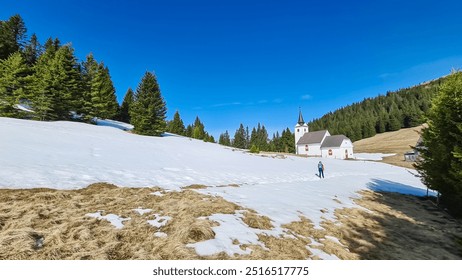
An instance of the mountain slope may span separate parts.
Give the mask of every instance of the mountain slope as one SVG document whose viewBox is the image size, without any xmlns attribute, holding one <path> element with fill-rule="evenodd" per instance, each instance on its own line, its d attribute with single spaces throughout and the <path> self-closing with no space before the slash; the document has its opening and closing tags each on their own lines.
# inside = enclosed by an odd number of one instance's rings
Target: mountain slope
<svg viewBox="0 0 462 280">
<path fill-rule="evenodd" d="M 396 154 L 396 155 L 383 158 L 382 162 L 413 169 L 412 162 L 408 162 L 404 161 L 404 153 L 412 150 L 411 146 L 415 146 L 420 136 L 419 132 L 421 131 L 424 126 L 419 126 L 417 127 L 401 129 L 397 131 L 381 133 L 369 138 L 364 139 L 354 142 L 355 153 L 375 153 Z"/>
<path fill-rule="evenodd" d="M 59 221 L 49 220 L 50 227 L 69 222 L 70 231 L 73 223 L 71 219 L 77 219 L 79 224 L 88 224 L 89 219 L 106 219 L 117 222 L 118 227 L 127 225 L 127 231 L 146 232 L 168 240 L 184 233 L 174 250 L 174 257 L 191 258 L 177 250 L 192 250 L 199 256 L 246 256 L 255 251 L 266 252 L 273 242 L 298 242 L 295 248 L 301 251 L 297 258 L 339 258 L 332 249 L 328 251 L 324 236 L 328 234 L 324 229 L 335 225 L 336 210 L 358 207 L 354 200 L 360 198 L 360 191 L 384 190 L 425 196 L 426 187 L 407 169 L 380 163 L 323 159 L 326 178 L 321 180 L 315 175 L 318 158 L 267 156 L 255 155 L 218 145 L 176 136 L 150 137 L 131 134 L 115 128 L 68 122 L 41 122 L 4 118 L 0 118 L 0 188 L 17 189 L 44 187 L 60 190 L 40 190 L 28 192 L 24 190 L 0 190 L 1 196 L 14 203 L 14 207 L 7 203 L 0 203 L 2 212 L 9 213 L 15 209 L 22 209 L 20 213 L 2 216 L 2 224 L 13 231 L 0 231 L 0 248 L 5 248 L 15 230 L 30 229 L 24 236 L 43 236 L 46 246 L 53 246 L 53 230 L 41 226 L 44 222 L 34 223 L 38 219 L 59 219 Z M 89 183 L 106 182 L 125 187 L 157 187 L 147 191 L 109 186 L 85 188 Z M 141 211 L 153 210 L 144 216 L 133 211 L 136 206 Z M 74 209 L 64 218 L 60 218 L 67 210 L 59 207 Z M 184 225 L 176 219 L 183 219 L 185 215 L 189 217 Z M 29 198 L 36 197 L 38 203 L 28 203 Z M 265 258 L 280 258 L 284 255 L 269 255 Z M 83 227 L 83 236 L 88 236 L 88 228 Z M 43 246 L 39 237 L 34 246 Z M 83 189 L 76 192 L 62 191 L 70 189 Z M 15 229 L 14 223 L 25 222 Z M 65 206 L 56 206 L 62 200 Z M 0 256 L 9 252 L 0 250 Z M 158 228 L 142 227 L 147 224 Z M 196 190 L 184 190 L 189 186 Z M 32 215 L 20 219 L 23 214 Z M 126 231 L 124 227 L 118 236 Z M 330 229 L 332 235 L 337 229 Z M 216 202 L 223 206 L 214 206 Z M 171 209 L 175 204 L 179 208 Z"/>
<path fill-rule="evenodd" d="M 318 119 L 312 120 L 309 124 L 311 131 L 327 129 L 333 134 L 344 134 L 354 141 L 374 136 L 377 133 L 396 131 L 402 128 L 408 128 L 418 126 L 425 122 L 424 116 L 428 111 L 431 105 L 432 96 L 437 92 L 441 83 L 447 78 L 443 77 L 416 86 L 388 92 L 384 95 L 380 95 L 374 98 L 367 98 L 362 101 L 344 107 L 329 113 Z"/>
</svg>

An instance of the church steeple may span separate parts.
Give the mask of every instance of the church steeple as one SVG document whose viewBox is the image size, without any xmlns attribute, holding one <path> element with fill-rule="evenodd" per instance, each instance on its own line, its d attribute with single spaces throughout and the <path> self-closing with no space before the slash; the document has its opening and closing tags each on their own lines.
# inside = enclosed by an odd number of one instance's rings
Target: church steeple
<svg viewBox="0 0 462 280">
<path fill-rule="evenodd" d="M 302 126 L 303 125 L 305 124 L 302 114 L 300 106 L 299 108 L 299 113 L 298 124 Z"/>
<path fill-rule="evenodd" d="M 295 138 L 295 142 L 296 154 L 299 154 L 299 148 L 297 144 L 301 137 L 307 133 L 309 132 L 308 124 L 306 123 L 305 122 L 302 115 L 301 108 L 299 108 L 299 116 L 297 124 L 295 126 L 294 134 Z M 302 148 L 305 149 L 304 144 Z"/>
</svg>

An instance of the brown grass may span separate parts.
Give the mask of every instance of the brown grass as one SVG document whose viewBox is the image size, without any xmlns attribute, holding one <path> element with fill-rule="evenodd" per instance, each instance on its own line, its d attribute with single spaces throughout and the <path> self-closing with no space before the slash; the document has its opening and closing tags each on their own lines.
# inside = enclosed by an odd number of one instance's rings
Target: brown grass
<svg viewBox="0 0 462 280">
<path fill-rule="evenodd" d="M 265 230 L 269 230 L 273 228 L 271 221 L 268 217 L 264 216 L 258 214 L 253 212 L 248 211 L 244 213 L 244 218 L 243 220 L 249 227 L 259 229 Z"/>
<path fill-rule="evenodd" d="M 462 248 L 456 243 L 462 236 L 462 224 L 437 207 L 431 201 L 411 196 L 392 193 L 377 193 L 370 191 L 363 191 L 361 199 L 355 200 L 359 205 L 370 210 L 369 212 L 359 208 L 336 210 L 335 215 L 341 226 L 336 225 L 331 221 L 324 222 L 323 227 L 332 235 L 337 237 L 341 243 L 347 246 L 355 258 L 366 259 L 462 259 Z"/>
<path fill-rule="evenodd" d="M 407 168 L 414 168 L 411 162 L 404 161 L 404 153 L 412 150 L 411 146 L 415 146 L 420 136 L 419 133 L 424 126 L 420 126 L 418 127 L 402 129 L 398 131 L 389 132 L 378 134 L 372 137 L 364 139 L 354 142 L 354 153 L 395 153 L 397 155 L 383 158 L 383 162 Z"/>
<path fill-rule="evenodd" d="M 326 221 L 322 224 L 323 229 L 315 229 L 308 219 L 301 215 L 300 220 L 283 226 L 288 232 L 283 236 L 269 236 L 263 233 L 259 234 L 259 240 L 265 245 L 240 245 L 242 249 L 251 248 L 252 254 L 229 256 L 223 253 L 205 257 L 198 256 L 187 244 L 211 239 L 216 235 L 212 228 L 220 224 L 205 218 L 216 213 L 231 214 L 244 213 L 243 221 L 252 228 L 262 230 L 273 229 L 270 218 L 261 215 L 250 209 L 245 209 L 220 197 L 204 195 L 188 189 L 177 192 L 164 192 L 163 196 L 151 195 L 160 188 L 121 188 L 101 182 L 80 190 L 65 191 L 46 189 L 18 190 L 0 190 L 0 259 L 208 259 L 302 259 L 315 258 L 309 248 L 319 249 L 344 259 L 461 259 L 458 242 L 462 239 L 460 223 L 434 207 L 430 202 L 395 194 L 362 193 L 363 198 L 356 202 L 371 211 L 359 209 L 342 209 L 335 212 L 338 222 Z M 102 215 L 113 214 L 132 219 L 125 221 L 123 229 L 117 229 L 107 221 L 85 216 L 101 210 Z M 148 224 L 147 220 L 153 220 L 156 215 L 171 217 L 164 226 L 157 228 Z M 149 213 L 141 215 L 133 210 L 137 208 L 152 209 Z M 337 237 L 342 244 L 332 241 L 327 235 Z M 157 232 L 165 233 L 166 237 L 156 237 Z M 234 239 L 234 244 L 239 245 L 239 241 Z"/>
<path fill-rule="evenodd" d="M 208 187 L 204 185 L 194 184 L 193 185 L 189 185 L 189 186 L 182 187 L 182 189 L 205 189 Z"/>
</svg>

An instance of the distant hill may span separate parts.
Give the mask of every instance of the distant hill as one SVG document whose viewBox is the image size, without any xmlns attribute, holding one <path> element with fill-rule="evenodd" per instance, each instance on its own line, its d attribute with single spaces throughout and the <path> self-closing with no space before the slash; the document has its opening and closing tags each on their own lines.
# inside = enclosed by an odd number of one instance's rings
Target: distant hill
<svg viewBox="0 0 462 280">
<path fill-rule="evenodd" d="M 388 92 L 384 95 L 380 95 L 374 98 L 367 98 L 360 102 L 352 104 L 329 113 L 318 119 L 315 119 L 308 123 L 311 131 L 327 129 L 333 134 L 344 134 L 354 141 L 374 136 L 374 134 L 392 131 L 396 131 L 402 128 L 406 128 L 415 127 L 424 123 L 425 119 L 424 117 L 430 108 L 432 96 L 437 92 L 439 87 L 446 77 L 442 77 L 431 81 L 424 82 L 419 85 L 394 91 Z"/>
<path fill-rule="evenodd" d="M 397 155 L 383 158 L 382 162 L 408 168 L 414 168 L 411 162 L 404 161 L 404 153 L 411 150 L 410 146 L 415 146 L 420 136 L 419 133 L 424 126 L 422 125 L 417 127 L 401 129 L 397 131 L 383 133 L 354 142 L 354 149 L 355 153 L 383 153 L 388 154 L 393 153 Z"/>
</svg>

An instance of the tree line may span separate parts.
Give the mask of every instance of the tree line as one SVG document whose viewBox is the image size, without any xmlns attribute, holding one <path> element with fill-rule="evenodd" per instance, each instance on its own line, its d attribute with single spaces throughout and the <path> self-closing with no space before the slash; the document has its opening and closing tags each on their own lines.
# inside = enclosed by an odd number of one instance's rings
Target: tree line
<svg viewBox="0 0 462 280">
<path fill-rule="evenodd" d="M 108 67 L 102 62 L 98 62 L 91 53 L 87 55 L 85 61 L 79 63 L 71 44 L 62 44 L 58 38 L 49 38 L 42 46 L 35 33 L 27 40 L 27 29 L 20 15 L 15 15 L 4 21 L 0 21 L 0 116 L 4 117 L 23 118 L 45 121 L 66 120 L 92 122 L 96 119 L 110 119 L 123 120 L 133 124 L 135 133 L 147 135 L 159 135 L 166 131 L 166 103 L 161 95 L 159 86 L 155 75 L 150 72 L 146 72 L 134 93 L 130 88 L 124 99 L 124 104 L 119 107 Z"/>
<path fill-rule="evenodd" d="M 268 133 L 264 125 L 258 123 L 257 127 L 253 127 L 250 133 L 248 125 L 244 129 L 244 125 L 241 123 L 239 127 L 235 132 L 232 139 L 228 131 L 226 131 L 220 135 L 218 143 L 222 145 L 243 149 L 248 149 L 252 152 L 257 153 L 261 151 L 293 153 L 295 152 L 294 139 L 294 135 L 289 128 L 285 129 L 280 135 L 279 132 L 273 134 L 271 139 L 269 139 Z"/>
<path fill-rule="evenodd" d="M 118 112 L 118 105 L 113 84 L 110 75 L 108 67 L 102 62 L 97 62 L 91 53 L 82 63 L 78 63 L 71 44 L 62 44 L 58 38 L 50 38 L 42 45 L 34 33 L 27 41 L 26 34 L 27 30 L 23 21 L 19 15 L 14 15 L 9 20 L 0 22 L 0 37 L 2 42 L 0 46 L 0 115 L 6 117 L 26 118 L 40 120 L 71 120 L 81 115 L 87 121 L 95 117 L 104 118 L 114 118 Z"/>
<path fill-rule="evenodd" d="M 339 109 L 329 113 L 318 119 L 315 119 L 308 123 L 310 131 L 327 129 L 333 134 L 344 134 L 353 141 L 374 136 L 375 134 L 417 126 L 425 122 L 425 116 L 429 111 L 432 98 L 438 91 L 439 87 L 445 78 L 441 78 L 431 82 L 387 93 L 374 98 L 367 98 L 362 101 Z"/>
</svg>

